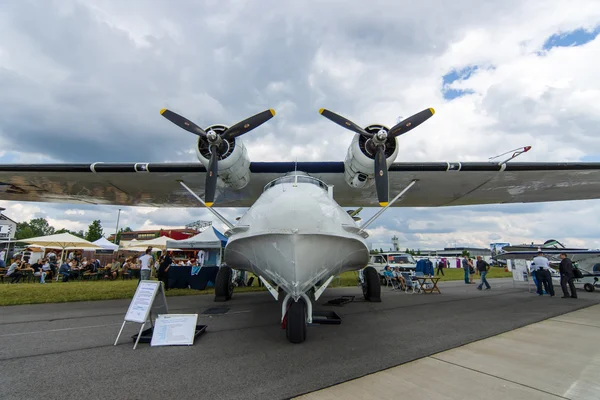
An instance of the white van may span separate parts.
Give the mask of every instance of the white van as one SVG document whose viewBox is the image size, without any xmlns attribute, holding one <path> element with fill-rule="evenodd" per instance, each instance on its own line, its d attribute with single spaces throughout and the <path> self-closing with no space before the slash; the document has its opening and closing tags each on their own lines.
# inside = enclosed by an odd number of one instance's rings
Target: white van
<svg viewBox="0 0 600 400">
<path fill-rule="evenodd" d="M 368 266 L 374 267 L 382 276 L 384 268 L 388 265 L 392 268 L 398 267 L 401 272 L 407 272 L 414 271 L 416 267 L 416 262 L 417 262 L 411 254 L 398 252 L 387 252 L 385 253 L 371 254 Z"/>
</svg>

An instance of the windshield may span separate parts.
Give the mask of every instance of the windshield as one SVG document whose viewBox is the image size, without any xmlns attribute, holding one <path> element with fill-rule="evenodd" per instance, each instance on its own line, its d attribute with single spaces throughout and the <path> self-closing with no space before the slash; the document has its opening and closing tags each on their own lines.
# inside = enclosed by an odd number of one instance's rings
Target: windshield
<svg viewBox="0 0 600 400">
<path fill-rule="evenodd" d="M 388 258 L 392 263 L 399 264 L 412 264 L 416 263 L 415 259 L 410 255 L 396 255 L 394 256 L 388 256 Z"/>
<path fill-rule="evenodd" d="M 293 183 L 296 181 L 299 183 L 309 183 L 318 186 L 327 191 L 327 185 L 323 182 L 316 178 L 305 175 L 290 175 L 286 176 L 276 179 L 269 183 L 264 187 L 264 192 L 271 188 L 277 185 L 285 183 Z"/>
</svg>

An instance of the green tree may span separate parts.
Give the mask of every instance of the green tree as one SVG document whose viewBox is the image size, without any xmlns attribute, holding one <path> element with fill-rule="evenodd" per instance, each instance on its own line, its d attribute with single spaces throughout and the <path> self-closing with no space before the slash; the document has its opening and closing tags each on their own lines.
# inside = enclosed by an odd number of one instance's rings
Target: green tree
<svg viewBox="0 0 600 400">
<path fill-rule="evenodd" d="M 462 252 L 462 256 L 465 256 L 470 257 L 470 254 L 468 250 L 463 250 Z"/>
<path fill-rule="evenodd" d="M 420 249 L 417 250 L 417 255 L 420 256 L 421 254 Z"/>
<path fill-rule="evenodd" d="M 84 238 L 84 234 L 83 230 L 77 231 L 71 231 L 65 228 L 63 228 L 61 229 L 56 231 L 55 233 L 57 234 L 64 233 L 68 233 L 79 237 Z"/>
<path fill-rule="evenodd" d="M 381 247 L 379 250 L 380 253 L 383 253 L 383 249 Z"/>
<path fill-rule="evenodd" d="M 127 228 L 121 228 L 117 234 L 116 239 L 116 244 L 120 244 L 121 236 L 122 233 L 125 232 L 130 232 L 134 231 L 129 227 L 125 227 Z"/>
<path fill-rule="evenodd" d="M 45 218 L 36 218 L 27 222 L 17 223 L 17 228 L 15 234 L 16 239 L 25 239 L 34 237 L 51 235 L 55 233 L 54 227 L 50 226 Z"/>
<path fill-rule="evenodd" d="M 103 237 L 103 231 L 100 220 L 94 220 L 89 226 L 84 238 L 89 241 L 92 242 L 97 240 Z"/>
</svg>

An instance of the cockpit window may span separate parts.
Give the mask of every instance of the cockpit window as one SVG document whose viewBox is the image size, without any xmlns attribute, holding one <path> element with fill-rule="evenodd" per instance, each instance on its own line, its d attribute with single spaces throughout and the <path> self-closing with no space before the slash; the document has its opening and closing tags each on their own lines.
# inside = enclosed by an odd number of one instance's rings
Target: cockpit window
<svg viewBox="0 0 600 400">
<path fill-rule="evenodd" d="M 326 191 L 329 189 L 326 184 L 318 179 L 301 173 L 297 173 L 297 175 L 287 175 L 276 179 L 267 184 L 264 188 L 264 191 L 266 191 L 274 186 L 285 183 L 293 183 L 297 181 L 299 183 L 308 183 L 313 184 L 320 187 Z"/>
</svg>

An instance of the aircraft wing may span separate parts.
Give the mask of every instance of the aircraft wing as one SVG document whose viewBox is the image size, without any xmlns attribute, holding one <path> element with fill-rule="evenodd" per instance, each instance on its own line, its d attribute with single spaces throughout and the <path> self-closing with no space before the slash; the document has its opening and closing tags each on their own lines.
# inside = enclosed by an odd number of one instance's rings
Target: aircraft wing
<svg viewBox="0 0 600 400">
<path fill-rule="evenodd" d="M 558 201 L 600 198 L 600 163 L 508 163 L 502 166 L 487 162 L 435 162 L 431 163 L 393 163 L 389 170 L 390 200 L 414 179 L 416 183 L 393 207 L 428 207 L 483 204 Z M 95 163 L 91 164 L 0 164 L 0 200 L 56 202 L 165 207 L 198 207 L 198 203 L 178 182 L 182 181 L 199 195 L 203 197 L 206 170 L 201 163 Z M 375 186 L 361 189 L 352 188 L 344 181 L 344 162 L 255 162 L 250 165 L 250 183 L 243 189 L 236 191 L 218 184 L 215 207 L 250 207 L 263 191 L 265 185 L 281 175 L 296 169 L 310 174 L 333 186 L 334 198 L 343 207 L 379 207 Z"/>
<path fill-rule="evenodd" d="M 570 259 L 574 262 L 596 257 L 600 257 L 600 250 L 568 249 L 542 249 L 545 256 L 551 259 L 560 260 L 559 255 L 564 251 Z M 539 250 L 524 251 L 517 251 L 501 253 L 496 256 L 497 259 L 523 259 L 530 260 L 537 256 Z"/>
</svg>

